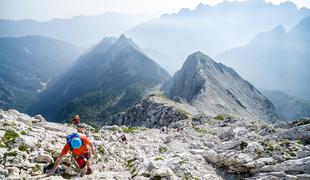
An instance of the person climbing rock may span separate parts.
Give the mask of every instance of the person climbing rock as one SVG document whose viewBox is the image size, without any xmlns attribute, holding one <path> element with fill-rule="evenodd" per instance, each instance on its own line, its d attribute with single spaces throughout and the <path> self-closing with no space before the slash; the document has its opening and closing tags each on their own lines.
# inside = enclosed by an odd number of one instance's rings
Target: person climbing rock
<svg viewBox="0 0 310 180">
<path fill-rule="evenodd" d="M 81 123 L 80 118 L 80 117 L 77 113 L 77 115 L 72 116 L 72 125 L 75 126 L 73 127 L 77 129 L 78 133 L 80 133 L 84 134 L 88 137 L 91 137 L 91 132 L 84 130 L 86 129 L 86 125 L 83 123 Z"/>
<path fill-rule="evenodd" d="M 119 142 L 124 143 L 128 144 L 127 138 L 125 134 L 122 134 L 121 136 L 117 138 L 117 141 L 121 141 Z"/>
<path fill-rule="evenodd" d="M 76 125 L 77 127 L 80 123 L 80 116 L 79 115 L 76 115 L 72 116 L 72 124 Z"/>
<path fill-rule="evenodd" d="M 91 148 L 92 154 L 93 156 L 95 153 L 95 148 L 90 140 L 86 135 L 79 133 L 72 133 L 67 136 L 67 142 L 63 148 L 61 152 L 61 154 L 56 161 L 53 168 L 48 174 L 48 176 L 50 176 L 54 174 L 59 165 L 62 161 L 64 156 L 69 153 L 70 150 L 71 152 L 73 160 L 74 158 L 75 163 L 82 171 L 81 176 L 84 176 L 84 174 L 88 174 L 86 175 L 92 174 L 92 170 L 90 167 L 90 159 L 91 155 L 89 151 L 89 147 Z"/>
</svg>

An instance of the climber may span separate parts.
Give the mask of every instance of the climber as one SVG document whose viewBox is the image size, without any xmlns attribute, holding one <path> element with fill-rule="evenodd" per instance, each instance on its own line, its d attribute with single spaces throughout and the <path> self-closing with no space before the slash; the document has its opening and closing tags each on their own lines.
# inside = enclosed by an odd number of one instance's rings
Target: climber
<svg viewBox="0 0 310 180">
<path fill-rule="evenodd" d="M 72 118 L 72 124 L 76 125 L 77 127 L 80 123 L 80 119 L 79 115 L 74 115 Z"/>
<path fill-rule="evenodd" d="M 56 161 L 52 170 L 48 173 L 48 177 L 54 174 L 59 165 L 62 161 L 64 156 L 70 151 L 75 162 L 82 171 L 81 176 L 92 174 L 92 170 L 90 167 L 90 159 L 91 155 L 89 151 L 89 147 L 90 145 L 92 151 L 92 155 L 96 154 L 95 153 L 95 149 L 92 143 L 86 135 L 78 133 L 73 133 L 67 136 L 67 142 L 63 148 L 62 151 L 60 155 Z"/>
<path fill-rule="evenodd" d="M 125 143 L 128 144 L 127 138 L 125 134 L 122 134 L 121 136 L 117 138 L 117 141 L 121 140 L 120 141 L 121 143 Z"/>
</svg>

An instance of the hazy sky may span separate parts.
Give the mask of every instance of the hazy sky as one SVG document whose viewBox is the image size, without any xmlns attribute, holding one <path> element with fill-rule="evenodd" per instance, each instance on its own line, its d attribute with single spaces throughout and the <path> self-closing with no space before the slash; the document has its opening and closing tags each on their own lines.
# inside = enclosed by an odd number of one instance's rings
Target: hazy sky
<svg viewBox="0 0 310 180">
<path fill-rule="evenodd" d="M 67 18 L 78 15 L 87 15 L 98 14 L 108 12 L 117 12 L 133 14 L 142 14 L 152 16 L 154 17 L 164 13 L 171 13 L 178 12 L 182 8 L 188 8 L 193 9 L 201 2 L 206 4 L 215 5 L 223 1 L 224 0 L 0 0 L 0 19 L 34 19 L 43 21 L 55 18 Z M 304 6 L 310 8 L 310 0 L 292 0 L 299 8 Z M 277 4 L 286 0 L 266 0 Z"/>
</svg>

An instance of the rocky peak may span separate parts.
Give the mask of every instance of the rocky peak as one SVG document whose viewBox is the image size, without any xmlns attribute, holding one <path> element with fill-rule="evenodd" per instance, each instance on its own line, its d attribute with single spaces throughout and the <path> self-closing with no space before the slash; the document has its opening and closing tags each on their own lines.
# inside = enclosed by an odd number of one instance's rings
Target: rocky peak
<svg viewBox="0 0 310 180">
<path fill-rule="evenodd" d="M 209 115 L 215 115 L 223 113 L 227 113 L 239 117 L 247 117 L 257 119 L 270 120 L 274 121 L 277 117 L 272 103 L 266 98 L 253 86 L 238 75 L 233 69 L 214 61 L 209 57 L 200 52 L 198 52 L 189 56 L 182 67 L 164 87 L 165 94 L 172 99 L 179 97 L 186 99 L 188 102 Z"/>
<path fill-rule="evenodd" d="M 103 53 L 104 53 L 118 40 L 114 37 L 106 37 L 102 39 L 99 44 L 96 45 L 92 51 L 92 52 Z"/>
<path fill-rule="evenodd" d="M 128 38 L 123 34 L 117 39 L 117 40 L 114 44 L 113 49 L 117 49 L 121 50 L 126 49 L 126 48 L 131 47 L 141 52 L 144 52 L 141 49 L 132 39 Z"/>
</svg>

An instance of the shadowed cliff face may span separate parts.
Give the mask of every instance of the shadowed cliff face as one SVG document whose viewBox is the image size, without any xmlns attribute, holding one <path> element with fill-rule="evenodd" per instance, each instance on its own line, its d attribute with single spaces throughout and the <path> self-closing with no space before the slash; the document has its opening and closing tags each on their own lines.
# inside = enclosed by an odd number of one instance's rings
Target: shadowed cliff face
<svg viewBox="0 0 310 180">
<path fill-rule="evenodd" d="M 96 125 L 109 120 L 113 114 L 123 110 L 130 106 L 135 102 L 141 99 L 145 93 L 152 88 L 162 83 L 170 77 L 168 73 L 152 60 L 143 54 L 141 49 L 131 40 L 122 35 L 118 39 L 112 38 L 105 38 L 96 46 L 92 48 L 86 53 L 82 55 L 72 67 L 61 76 L 50 83 L 46 90 L 41 96 L 38 103 L 32 107 L 33 113 L 41 113 L 50 119 L 58 122 L 69 119 L 71 115 L 76 113 L 84 116 L 91 124 Z"/>
<path fill-rule="evenodd" d="M 41 36 L 27 36 L 23 37 L 12 37 L 0 38 L 0 108 L 7 109 L 13 108 L 26 113 L 28 109 L 35 100 L 39 93 L 45 89 L 47 83 L 57 74 L 68 69 L 67 68 L 71 66 L 78 56 L 82 53 L 82 49 L 71 44 L 60 40 Z"/>
<path fill-rule="evenodd" d="M 200 52 L 198 52 L 189 56 L 185 62 L 181 70 L 178 71 L 162 88 L 165 92 L 165 94 L 171 98 L 180 97 L 186 99 L 189 103 L 193 105 L 198 109 L 210 115 L 227 114 L 239 117 L 246 117 L 261 120 L 275 121 L 277 117 L 275 110 L 271 102 L 266 98 L 253 86 L 242 78 L 232 69 L 222 64 L 218 64 L 208 57 Z"/>
</svg>

